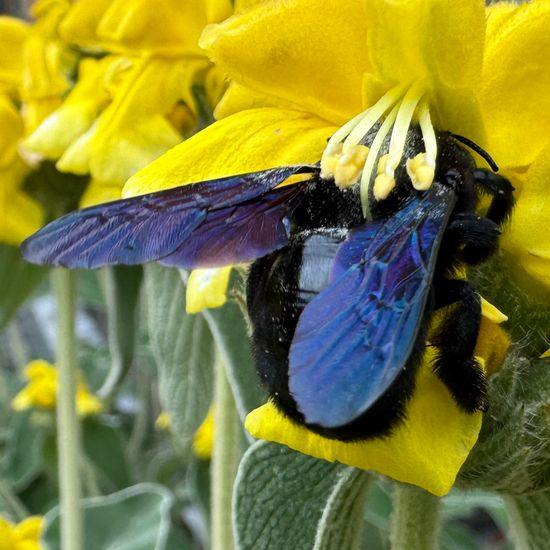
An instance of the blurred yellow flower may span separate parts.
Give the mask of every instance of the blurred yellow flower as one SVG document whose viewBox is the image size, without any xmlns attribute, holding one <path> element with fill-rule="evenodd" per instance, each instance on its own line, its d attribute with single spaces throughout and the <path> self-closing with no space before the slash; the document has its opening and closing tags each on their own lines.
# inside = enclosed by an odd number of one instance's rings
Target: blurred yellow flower
<svg viewBox="0 0 550 550">
<path fill-rule="evenodd" d="M 210 459 L 212 455 L 214 432 L 214 421 L 213 410 L 211 407 L 203 422 L 195 434 L 193 442 L 193 449 L 196 456 L 201 459 L 206 460 Z"/>
<path fill-rule="evenodd" d="M 231 272 L 231 267 L 222 267 L 224 268 L 201 269 L 196 269 L 192 271 L 187 282 L 186 293 L 186 311 L 190 314 L 195 314 L 207 308 L 215 308 L 220 307 L 225 304 L 227 300 L 226 293 L 229 283 Z"/>
<path fill-rule="evenodd" d="M 40 542 L 40 536 L 44 521 L 43 517 L 37 516 L 30 516 L 16 525 L 0 515 L 0 550 L 40 550 L 43 548 Z"/>
<path fill-rule="evenodd" d="M 173 115 L 180 103 L 186 106 L 188 113 L 194 117 L 199 113 L 193 89 L 196 84 L 205 85 L 211 102 L 219 99 L 221 78 L 216 78 L 213 66 L 197 45 L 199 35 L 206 24 L 212 21 L 210 17 L 222 18 L 231 14 L 230 0 L 196 0 L 185 2 L 170 0 L 159 4 L 141 0 L 117 0 L 111 3 L 82 0 L 74 3 L 60 24 L 60 35 L 68 42 L 82 47 L 111 52 L 106 58 L 99 60 L 84 58 L 80 64 L 78 81 L 61 106 L 23 142 L 25 149 L 57 162 L 58 170 L 80 174 L 90 173 L 95 184 L 86 194 L 85 204 L 90 205 L 101 201 L 118 187 L 118 196 L 125 181 L 133 174 L 182 140 L 183 133 L 190 129 L 188 120 L 181 126 L 182 119 Z M 110 189 L 106 194 L 103 185 Z"/>
<path fill-rule="evenodd" d="M 24 372 L 27 384 L 14 398 L 11 405 L 14 410 L 21 411 L 34 407 L 47 410 L 54 410 L 56 406 L 57 390 L 57 371 L 55 366 L 43 360 L 34 360 L 26 366 Z M 90 392 L 86 384 L 80 376 L 77 386 L 76 404 L 78 415 L 85 416 L 99 414 L 103 409 L 103 405 L 101 401 Z"/>
<path fill-rule="evenodd" d="M 61 101 L 61 95 L 69 84 L 62 74 L 65 64 L 65 51 L 57 37 L 56 30 L 60 19 L 69 6 L 70 2 L 59 0 L 42 0 L 34 3 L 32 10 L 35 21 L 31 26 L 12 17 L 0 17 L 0 127 L 2 131 L 0 137 L 0 242 L 11 245 L 17 245 L 42 225 L 43 217 L 40 206 L 22 190 L 23 181 L 31 170 L 18 152 L 21 141 L 26 133 L 33 130 Z"/>
<path fill-rule="evenodd" d="M 206 460 L 211 458 L 213 446 L 213 409 L 210 408 L 204 420 L 196 432 L 193 438 L 193 450 L 196 456 L 201 459 Z M 159 415 L 155 423 L 156 427 L 162 430 L 169 430 L 171 425 L 170 415 L 168 413 L 163 411 Z"/>
</svg>

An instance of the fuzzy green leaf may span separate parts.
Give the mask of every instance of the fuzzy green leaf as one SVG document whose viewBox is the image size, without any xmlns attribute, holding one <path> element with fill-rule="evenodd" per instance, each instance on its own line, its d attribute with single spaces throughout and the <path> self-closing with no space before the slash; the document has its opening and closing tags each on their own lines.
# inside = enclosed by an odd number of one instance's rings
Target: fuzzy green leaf
<svg viewBox="0 0 550 550">
<path fill-rule="evenodd" d="M 108 332 L 109 348 L 111 355 L 111 366 L 107 377 L 98 393 L 100 398 L 105 399 L 112 396 L 123 380 L 133 361 L 136 336 L 138 332 L 139 324 L 137 307 L 143 274 L 142 266 L 114 266 L 100 271 L 99 275 L 105 297 L 108 319 Z"/>
<path fill-rule="evenodd" d="M 252 445 L 245 454 L 239 468 L 234 491 L 234 518 L 236 529 L 236 546 L 241 550 L 256 550 L 278 548 L 312 548 L 315 542 L 319 524 L 323 517 L 325 509 L 343 472 L 350 470 L 344 466 L 316 459 L 296 452 L 284 446 L 267 442 L 261 441 Z"/>
<path fill-rule="evenodd" d="M 173 499 L 169 491 L 161 485 L 143 483 L 105 497 L 94 497 L 82 501 L 84 531 L 83 536 L 83 550 L 111 550 L 165 550 L 170 529 L 170 511 Z M 46 525 L 42 541 L 47 550 L 60 550 L 60 536 L 59 506 L 46 514 Z"/>
<path fill-rule="evenodd" d="M 0 288 L 2 288 L 2 292 L 0 296 L 0 328 L 3 328 L 9 321 L 21 305 L 29 296 L 39 283 L 47 272 L 47 268 L 30 264 L 23 260 L 20 252 L 17 247 L 0 244 Z"/>
<path fill-rule="evenodd" d="M 242 419 L 252 410 L 264 403 L 266 399 L 266 395 L 258 380 L 251 351 L 250 338 L 245 318 L 238 304 L 231 301 L 222 307 L 203 311 L 203 315 L 208 323 L 226 369 L 229 382 L 232 388 L 237 408 Z"/>
<path fill-rule="evenodd" d="M 185 309 L 185 286 L 177 269 L 163 267 L 156 264 L 150 264 L 145 267 L 145 279 L 148 303 L 148 325 L 152 349 L 158 368 L 160 397 L 163 408 L 170 416 L 172 431 L 183 439 L 191 438 L 204 419 L 212 400 L 213 383 L 214 343 L 207 324 L 201 315 L 187 315 Z"/>
<path fill-rule="evenodd" d="M 324 509 L 322 517 L 319 523 L 315 542 L 314 550 L 331 550 L 335 548 L 345 548 L 351 550 L 361 547 L 364 524 L 363 520 L 365 505 L 369 484 L 369 475 L 364 471 L 352 468 L 347 468 L 341 472 Z"/>
</svg>

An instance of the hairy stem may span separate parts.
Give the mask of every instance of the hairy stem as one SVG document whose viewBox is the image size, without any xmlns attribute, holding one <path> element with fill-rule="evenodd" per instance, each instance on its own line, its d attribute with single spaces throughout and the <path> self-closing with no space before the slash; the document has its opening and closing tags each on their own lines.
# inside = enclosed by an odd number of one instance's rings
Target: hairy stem
<svg viewBox="0 0 550 550">
<path fill-rule="evenodd" d="M 439 512 L 440 508 L 440 499 L 422 489 L 408 485 L 396 483 L 394 488 L 393 499 L 393 511 L 391 523 L 391 546 L 393 550 L 435 550 L 439 547 L 438 542 L 440 530 Z"/>
<path fill-rule="evenodd" d="M 213 453 L 211 467 L 211 508 L 211 550 L 230 550 L 234 548 L 231 511 L 232 495 L 233 486 L 240 458 L 240 423 L 233 396 L 228 382 L 223 363 L 218 356 L 216 367 L 214 407 L 214 436 Z"/>
<path fill-rule="evenodd" d="M 62 269 L 54 269 L 52 275 L 57 300 L 58 330 L 57 361 L 58 377 L 57 400 L 57 424 L 58 464 L 60 488 L 61 526 L 61 549 L 66 550 L 80 550 L 82 541 L 81 537 L 82 521 L 80 505 L 80 495 L 81 491 L 79 471 L 80 443 L 80 429 L 76 406 L 77 375 L 75 329 L 75 308 L 77 285 L 77 273 Z"/>
<path fill-rule="evenodd" d="M 514 546 L 517 550 L 536 550 L 548 548 L 550 537 L 550 492 L 549 490 L 522 496 L 506 496 L 504 499 L 511 525 L 511 533 Z"/>
</svg>

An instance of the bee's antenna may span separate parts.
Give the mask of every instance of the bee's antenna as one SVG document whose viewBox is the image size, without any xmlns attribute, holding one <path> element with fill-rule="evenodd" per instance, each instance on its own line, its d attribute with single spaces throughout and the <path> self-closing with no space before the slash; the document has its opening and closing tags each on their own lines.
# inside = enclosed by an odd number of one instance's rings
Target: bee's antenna
<svg viewBox="0 0 550 550">
<path fill-rule="evenodd" d="M 484 158 L 494 172 L 498 172 L 499 168 L 497 164 L 489 154 L 489 153 L 482 148 L 477 144 L 469 139 L 463 136 L 457 134 L 451 133 L 451 137 L 464 144 L 476 152 L 483 158 Z"/>
</svg>

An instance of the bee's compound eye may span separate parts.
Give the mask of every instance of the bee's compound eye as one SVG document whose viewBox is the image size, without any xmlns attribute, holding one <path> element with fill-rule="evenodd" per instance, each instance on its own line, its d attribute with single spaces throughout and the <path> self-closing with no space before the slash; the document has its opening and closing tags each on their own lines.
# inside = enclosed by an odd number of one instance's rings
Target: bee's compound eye
<svg viewBox="0 0 550 550">
<path fill-rule="evenodd" d="M 458 170 L 454 169 L 448 169 L 445 174 L 445 179 L 444 183 L 453 189 L 458 190 L 462 184 L 463 180 L 462 176 Z"/>
</svg>

